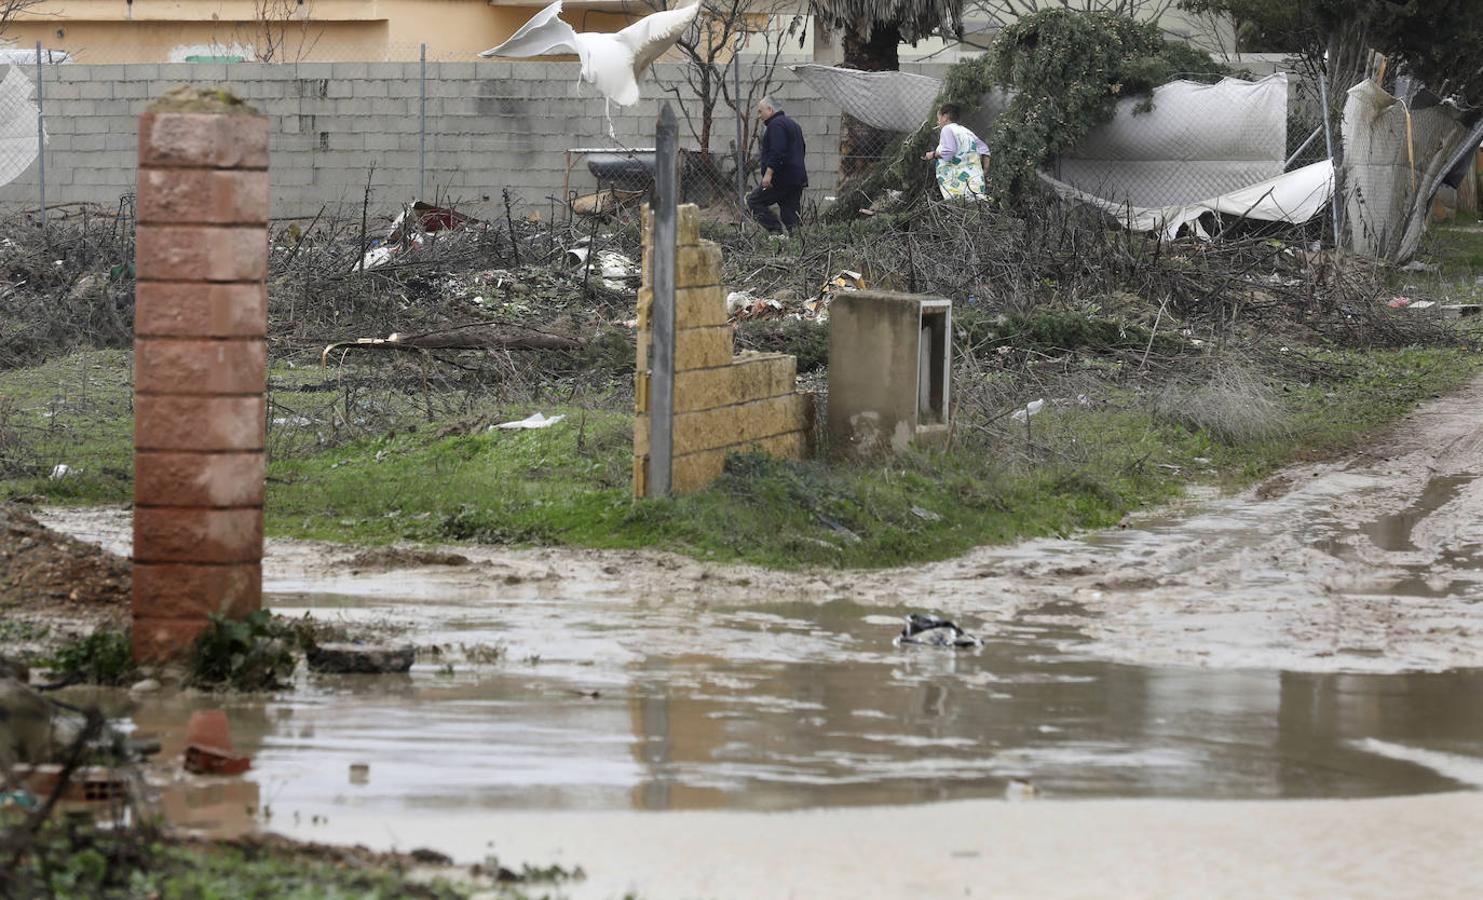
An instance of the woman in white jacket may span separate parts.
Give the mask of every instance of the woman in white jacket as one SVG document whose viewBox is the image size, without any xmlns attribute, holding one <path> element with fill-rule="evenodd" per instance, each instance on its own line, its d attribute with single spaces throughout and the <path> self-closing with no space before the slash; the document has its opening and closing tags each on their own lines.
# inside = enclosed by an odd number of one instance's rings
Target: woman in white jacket
<svg viewBox="0 0 1483 900">
<path fill-rule="evenodd" d="M 943 199 L 967 198 L 972 199 L 986 198 L 985 173 L 989 158 L 989 150 L 986 144 L 969 129 L 957 122 L 962 110 L 957 104 L 947 103 L 939 108 L 937 118 L 941 130 L 938 148 L 923 155 L 924 160 L 936 160 L 936 177 Z"/>
</svg>

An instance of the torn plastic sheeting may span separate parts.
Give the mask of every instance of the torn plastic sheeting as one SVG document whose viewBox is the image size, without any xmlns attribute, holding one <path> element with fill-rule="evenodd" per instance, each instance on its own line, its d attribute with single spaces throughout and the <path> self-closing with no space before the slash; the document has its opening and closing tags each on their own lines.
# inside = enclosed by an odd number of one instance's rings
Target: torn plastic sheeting
<svg viewBox="0 0 1483 900">
<path fill-rule="evenodd" d="M 1150 208 L 1115 202 L 1090 194 L 1041 172 L 1040 178 L 1063 198 L 1099 208 L 1130 230 L 1161 233 L 1165 239 L 1174 239 L 1184 226 L 1191 226 L 1197 237 L 1209 237 L 1197 221 L 1205 214 L 1216 213 L 1266 221 L 1300 224 L 1308 221 L 1327 207 L 1333 191 L 1333 167 L 1331 161 L 1325 160 L 1245 188 L 1196 203 Z"/>
<path fill-rule="evenodd" d="M 871 72 L 823 65 L 805 64 L 789 68 L 826 99 L 836 104 L 848 115 L 874 128 L 902 132 L 914 130 L 925 122 L 942 85 L 940 79 L 899 71 Z"/>
<path fill-rule="evenodd" d="M 1471 135 L 1461 123 L 1462 110 L 1448 102 L 1421 108 L 1409 106 L 1367 78 L 1349 90 L 1343 113 L 1342 127 L 1346 168 L 1345 215 L 1352 250 L 1363 255 L 1395 262 L 1407 260 L 1415 254 L 1426 228 L 1433 194 L 1453 163 L 1454 151 Z"/>
<path fill-rule="evenodd" d="M 33 86 L 20 65 L 12 64 L 4 79 L 0 81 L 0 185 L 9 184 L 29 168 L 37 158 L 37 107 L 33 99 Z M 43 129 L 43 141 L 50 140 Z"/>
<path fill-rule="evenodd" d="M 492 428 L 507 430 L 526 430 L 547 428 L 563 420 L 567 416 L 559 415 L 548 417 L 538 412 L 524 419 L 497 424 Z"/>
</svg>

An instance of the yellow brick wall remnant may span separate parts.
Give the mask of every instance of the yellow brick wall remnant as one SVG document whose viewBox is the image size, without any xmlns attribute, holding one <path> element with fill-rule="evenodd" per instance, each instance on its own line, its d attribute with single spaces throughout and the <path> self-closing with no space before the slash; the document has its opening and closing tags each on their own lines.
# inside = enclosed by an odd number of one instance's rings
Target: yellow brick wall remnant
<svg viewBox="0 0 1483 900">
<path fill-rule="evenodd" d="M 699 238 L 698 208 L 692 204 L 679 206 L 676 284 L 676 372 L 672 490 L 677 493 L 702 489 L 722 474 L 727 454 L 751 449 L 784 458 L 801 458 L 808 453 L 812 411 L 809 397 L 796 391 L 796 357 L 780 354 L 734 353 L 734 333 L 729 324 L 721 278 L 722 256 L 719 246 Z M 650 436 L 648 366 L 650 335 L 652 222 L 644 209 L 643 286 L 639 293 L 634 466 L 634 496 L 647 495 L 646 467 Z"/>
</svg>

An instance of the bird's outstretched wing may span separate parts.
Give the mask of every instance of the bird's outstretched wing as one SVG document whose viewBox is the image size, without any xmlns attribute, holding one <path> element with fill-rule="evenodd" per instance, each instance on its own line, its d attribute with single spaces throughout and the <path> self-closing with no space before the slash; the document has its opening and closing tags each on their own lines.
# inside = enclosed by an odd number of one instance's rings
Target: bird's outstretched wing
<svg viewBox="0 0 1483 900">
<path fill-rule="evenodd" d="M 617 38 L 633 49 L 634 59 L 632 68 L 635 77 L 642 75 L 650 65 L 672 46 L 695 20 L 700 9 L 700 0 L 688 6 L 654 13 L 643 18 L 617 33 Z"/>
<path fill-rule="evenodd" d="M 481 57 L 505 56 L 510 57 L 528 57 L 555 54 L 575 54 L 583 57 L 581 45 L 573 28 L 558 17 L 562 9 L 562 0 L 556 0 L 533 17 L 503 43 L 480 54 Z"/>
</svg>

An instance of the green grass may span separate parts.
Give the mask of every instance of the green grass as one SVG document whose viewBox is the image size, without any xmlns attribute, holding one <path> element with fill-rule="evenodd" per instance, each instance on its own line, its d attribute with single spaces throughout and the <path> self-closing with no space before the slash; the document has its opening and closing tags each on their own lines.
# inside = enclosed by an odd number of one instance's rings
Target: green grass
<svg viewBox="0 0 1483 900">
<path fill-rule="evenodd" d="M 555 427 L 527 432 L 426 425 L 303 455 L 276 458 L 270 465 L 267 516 L 269 534 L 365 544 L 468 541 L 504 545 L 560 544 L 600 548 L 660 547 L 716 560 L 743 560 L 767 565 L 886 566 L 948 557 L 980 544 L 1108 526 L 1130 510 L 1169 499 L 1191 481 L 1243 486 L 1291 462 L 1343 453 L 1427 399 L 1457 386 L 1478 368 L 1474 355 L 1456 349 L 1321 353 L 1319 358 L 1344 375 L 1334 381 L 1278 385 L 1283 427 L 1260 439 L 1227 445 L 1198 430 L 1160 420 L 1126 389 L 1109 388 L 1100 407 L 1049 409 L 1033 419 L 1028 435 L 1020 426 L 1005 428 L 993 442 L 869 463 L 793 462 L 734 456 L 724 477 L 707 491 L 673 499 L 635 503 L 630 498 L 632 417 L 624 414 L 544 407 L 569 416 Z M 119 460 L 127 460 L 127 424 L 100 418 L 80 440 Z M 5 492 L 40 492 L 55 502 L 91 499 L 46 478 L 4 482 Z M 32 384 L 34 371 L 0 375 L 0 393 L 14 377 Z M 52 371 L 76 369 L 76 357 Z M 104 500 L 126 496 L 125 486 Z M 508 410 L 512 418 L 534 410 Z"/>
<path fill-rule="evenodd" d="M 1483 225 L 1474 220 L 1431 225 L 1416 258 L 1420 261 L 1438 266 L 1435 272 L 1393 272 L 1387 281 L 1396 294 L 1411 296 L 1419 294 L 1434 298 L 1445 303 L 1483 303 L 1483 285 L 1478 279 L 1483 276 Z"/>
<path fill-rule="evenodd" d="M 268 511 L 270 532 L 309 538 L 375 543 L 397 540 L 569 545 L 602 548 L 662 547 L 706 558 L 786 567 L 799 565 L 884 566 L 948 557 L 980 544 L 1108 526 L 1132 509 L 1171 498 L 1192 480 L 1242 486 L 1287 463 L 1342 452 L 1431 396 L 1456 386 L 1476 368 L 1471 356 L 1454 350 L 1324 354 L 1324 359 L 1350 372 L 1342 382 L 1293 386 L 1280 397 L 1288 416 L 1276 435 L 1238 445 L 1222 444 L 1202 432 L 1158 422 L 1143 404 L 1127 400 L 1100 408 L 1051 410 L 1035 418 L 1024 440 L 1012 432 L 1008 448 L 963 447 L 873 463 L 793 462 L 734 456 L 724 477 L 709 490 L 665 501 L 630 502 L 630 418 L 612 413 L 575 414 L 553 429 L 446 436 L 404 433 L 297 460 L 274 463 Z"/>
<path fill-rule="evenodd" d="M 338 863 L 330 852 L 317 855 L 312 847 L 297 852 L 284 842 L 263 845 L 168 843 L 141 832 L 48 824 L 16 870 L 5 872 L 0 884 L 8 896 L 41 896 L 94 900 L 101 898 L 157 897 L 172 900 L 204 900 L 208 898 L 296 898 L 300 900 L 347 900 L 363 898 L 455 898 L 469 896 L 469 890 L 442 880 L 414 881 L 387 866 Z M 495 896 L 513 898 L 525 896 L 514 890 L 497 892 Z"/>
</svg>

